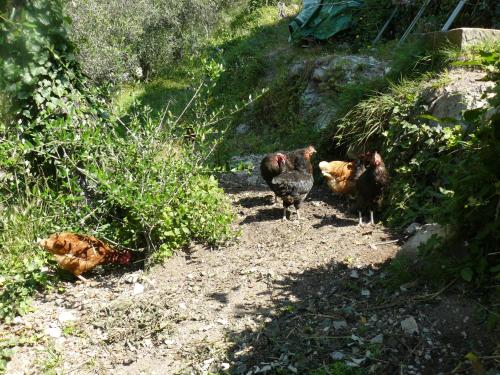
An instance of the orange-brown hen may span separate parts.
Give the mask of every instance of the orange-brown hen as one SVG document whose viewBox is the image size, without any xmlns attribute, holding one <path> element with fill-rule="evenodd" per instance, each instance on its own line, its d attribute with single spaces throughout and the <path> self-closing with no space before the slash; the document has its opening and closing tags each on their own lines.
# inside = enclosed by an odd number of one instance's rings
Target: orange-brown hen
<svg viewBox="0 0 500 375">
<path fill-rule="evenodd" d="M 53 254 L 59 266 L 64 269 L 70 272 L 80 279 L 85 281 L 87 280 L 80 275 L 91 270 L 99 265 L 112 263 L 126 265 L 130 263 L 131 259 L 131 251 L 119 252 L 94 237 L 66 232 L 52 234 L 50 237 L 39 242 L 42 247 Z"/>
<path fill-rule="evenodd" d="M 329 187 L 334 193 L 344 195 L 350 195 L 355 193 L 357 179 L 365 169 L 364 165 L 359 161 L 353 161 L 349 162 L 345 161 L 335 161 L 329 162 L 323 161 L 319 163 L 319 167 Z"/>
</svg>

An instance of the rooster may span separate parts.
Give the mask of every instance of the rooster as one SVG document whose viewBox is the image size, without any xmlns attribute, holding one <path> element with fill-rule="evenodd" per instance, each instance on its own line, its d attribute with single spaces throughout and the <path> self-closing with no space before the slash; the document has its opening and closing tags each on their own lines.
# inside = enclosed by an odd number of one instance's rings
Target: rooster
<svg viewBox="0 0 500 375">
<path fill-rule="evenodd" d="M 312 175 L 299 170 L 291 170 L 283 173 L 272 179 L 272 189 L 283 201 L 283 221 L 287 221 L 287 211 L 290 206 L 294 205 L 297 214 L 297 218 L 300 220 L 299 208 L 302 202 L 312 188 L 314 180 Z"/>
<path fill-rule="evenodd" d="M 286 170 L 292 166 L 287 166 L 287 158 L 282 152 L 276 152 L 278 153 L 268 154 L 262 159 L 260 167 L 261 175 L 271 189 L 275 194 L 274 203 L 277 203 L 278 197 L 277 192 L 273 190 L 272 180 L 277 176 L 282 173 Z"/>
<path fill-rule="evenodd" d="M 112 263 L 124 265 L 130 264 L 132 253 L 129 251 L 123 252 L 119 252 L 94 237 L 65 232 L 52 234 L 49 238 L 39 241 L 39 245 L 54 255 L 57 262 L 60 267 L 70 272 L 83 281 L 87 281 L 82 274 L 91 270 L 99 265 Z"/>
<path fill-rule="evenodd" d="M 310 158 L 317 152 L 313 146 L 309 146 L 305 148 L 287 152 L 284 151 L 268 154 L 262 159 L 260 166 L 261 175 L 271 189 L 275 194 L 274 202 L 277 203 L 278 195 L 273 189 L 272 179 L 287 171 L 299 170 L 312 176 L 313 170 L 312 164 Z"/>
<path fill-rule="evenodd" d="M 313 170 L 311 158 L 316 152 L 313 146 L 309 146 L 306 148 L 284 153 L 277 153 L 278 163 L 279 168 L 273 170 L 279 172 L 274 175 L 269 184 L 274 193 L 283 200 L 283 220 L 287 220 L 287 212 L 289 207 L 293 205 L 296 209 L 298 218 L 300 221 L 299 207 L 313 186 Z M 261 169 L 263 177 L 267 171 Z"/>
<path fill-rule="evenodd" d="M 364 172 L 358 177 L 356 184 L 356 194 L 359 217 L 359 225 L 363 226 L 362 215 L 362 211 L 368 209 L 370 212 L 370 224 L 374 226 L 374 210 L 379 209 L 383 200 L 383 196 L 389 181 L 389 175 L 381 156 L 376 150 L 373 154 L 369 154 L 369 164 Z"/>
</svg>

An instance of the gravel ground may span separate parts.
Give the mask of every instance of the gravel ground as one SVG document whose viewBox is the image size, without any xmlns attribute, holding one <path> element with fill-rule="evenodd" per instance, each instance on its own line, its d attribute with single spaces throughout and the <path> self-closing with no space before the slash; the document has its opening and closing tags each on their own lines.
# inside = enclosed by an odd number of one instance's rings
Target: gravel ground
<svg viewBox="0 0 500 375">
<path fill-rule="evenodd" d="M 422 281 L 389 288 L 386 281 L 389 277 L 384 267 L 398 252 L 399 244 L 391 241 L 398 239 L 381 225 L 358 228 L 356 216 L 347 211 L 347 203 L 321 188 L 314 188 L 303 207 L 301 221 L 281 222 L 281 207 L 271 205 L 272 198 L 268 191 L 226 188 L 237 212 L 241 236 L 238 241 L 216 250 L 197 245 L 146 272 L 139 270 L 99 270 L 87 275 L 96 283 L 90 286 L 77 282 L 61 282 L 61 291 L 37 296 L 33 313 L 18 318 L 11 324 L 0 327 L 0 334 L 14 343 L 12 359 L 7 368 L 7 374 L 61 373 L 68 374 L 191 374 L 218 373 L 253 374 L 262 373 L 303 374 L 339 361 L 353 368 L 361 367 L 365 373 L 386 374 L 468 374 L 490 368 L 493 373 L 498 359 L 498 331 L 488 331 L 478 302 L 466 294 L 458 281 L 432 290 Z M 470 351 L 477 355 L 468 361 L 464 358 Z"/>
</svg>

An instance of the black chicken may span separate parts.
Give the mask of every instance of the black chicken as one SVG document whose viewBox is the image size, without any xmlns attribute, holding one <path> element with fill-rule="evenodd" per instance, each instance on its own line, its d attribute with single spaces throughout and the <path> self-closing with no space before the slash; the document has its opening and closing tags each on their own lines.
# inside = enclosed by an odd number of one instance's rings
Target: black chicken
<svg viewBox="0 0 500 375">
<path fill-rule="evenodd" d="M 283 201 L 283 220 L 287 220 L 287 214 L 288 208 L 292 205 L 294 205 L 296 210 L 298 219 L 300 220 L 300 216 L 299 211 L 300 205 L 312 188 L 314 180 L 312 175 L 299 170 L 294 170 L 290 171 L 287 171 L 272 179 L 271 185 L 273 190 Z"/>
<path fill-rule="evenodd" d="M 362 216 L 362 211 L 369 210 L 370 212 L 370 224 L 374 225 L 374 211 L 380 208 L 382 203 L 384 194 L 389 181 L 389 175 L 381 156 L 377 151 L 370 155 L 369 164 L 364 172 L 359 177 L 356 184 L 357 202 L 359 217 L 359 226 L 363 225 Z"/>
<path fill-rule="evenodd" d="M 289 152 L 281 152 L 266 156 L 261 164 L 261 171 L 262 175 L 274 193 L 283 200 L 283 208 L 284 206 L 283 218 L 285 221 L 288 209 L 291 205 L 295 206 L 298 217 L 300 220 L 299 208 L 301 203 L 305 198 L 313 186 L 313 170 L 311 158 L 316 152 L 313 146 L 308 146 L 307 148 L 296 150 Z M 275 164 L 271 163 L 276 160 Z"/>
<path fill-rule="evenodd" d="M 284 172 L 289 171 L 298 170 L 308 174 L 312 175 L 313 169 L 310 159 L 311 157 L 316 151 L 312 145 L 305 148 L 287 152 L 281 151 L 275 153 L 267 154 L 262 160 L 260 166 L 261 175 L 271 189 L 275 194 L 275 204 L 277 201 L 278 195 L 274 190 L 272 182 L 272 179 Z"/>
<path fill-rule="evenodd" d="M 278 153 L 268 154 L 262 159 L 260 167 L 261 175 L 271 189 L 275 194 L 275 198 L 274 203 L 276 203 L 278 198 L 277 192 L 273 189 L 272 179 L 279 175 L 288 169 L 286 156 L 280 152 L 276 152 Z"/>
</svg>

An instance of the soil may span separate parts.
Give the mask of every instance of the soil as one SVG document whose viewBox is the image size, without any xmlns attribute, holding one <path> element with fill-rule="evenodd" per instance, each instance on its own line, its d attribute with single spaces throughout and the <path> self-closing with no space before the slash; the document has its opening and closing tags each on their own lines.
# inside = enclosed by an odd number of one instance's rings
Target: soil
<svg viewBox="0 0 500 375">
<path fill-rule="evenodd" d="M 93 285 L 72 281 L 62 282 L 60 290 L 38 296 L 34 303 L 34 311 L 1 328 L 1 335 L 17 341 L 7 368 L 7 374 L 61 373 L 68 374 L 195 374 L 218 373 L 253 374 L 261 373 L 298 374 L 310 373 L 329 374 L 328 367 L 336 361 L 344 363 L 346 375 L 360 366 L 362 373 L 389 374 L 464 374 L 495 368 L 494 357 L 499 334 L 487 330 L 484 311 L 476 300 L 467 295 L 458 281 L 435 288 L 429 288 L 423 280 L 398 285 L 384 267 L 396 256 L 400 243 L 397 237 L 381 225 L 358 227 L 356 215 L 349 212 L 347 202 L 321 187 L 315 187 L 301 209 L 302 220 L 281 221 L 282 208 L 272 205 L 272 197 L 268 190 L 248 190 L 227 184 L 226 189 L 238 214 L 237 226 L 242 230 L 238 241 L 216 249 L 196 245 L 146 272 L 142 270 L 101 269 L 87 275 Z"/>
</svg>

